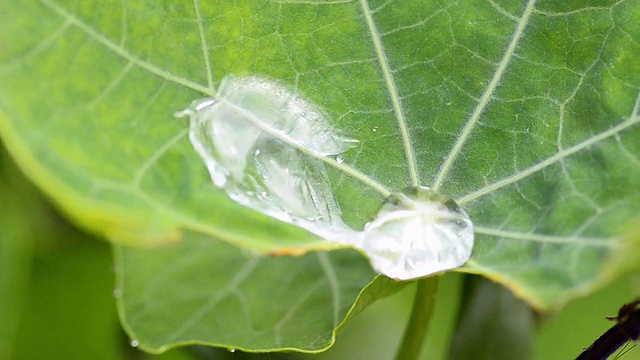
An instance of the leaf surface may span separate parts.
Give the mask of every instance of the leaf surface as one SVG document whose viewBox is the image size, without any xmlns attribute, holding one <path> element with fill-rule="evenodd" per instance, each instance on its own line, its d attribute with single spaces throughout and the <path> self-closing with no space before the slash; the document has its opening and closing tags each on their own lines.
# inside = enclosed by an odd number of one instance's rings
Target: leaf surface
<svg viewBox="0 0 640 360">
<path fill-rule="evenodd" d="M 151 250 L 116 247 L 115 252 L 117 279 L 116 295 L 119 301 L 121 318 L 133 340 L 147 351 L 160 352 L 178 344 L 202 343 L 250 351 L 297 350 L 307 352 L 316 352 L 327 348 L 334 342 L 336 329 L 344 322 L 361 311 L 372 302 L 395 291 L 404 284 L 382 277 L 376 278 L 367 261 L 352 250 L 310 253 L 301 257 L 274 257 L 252 254 L 211 238 L 195 235 L 180 243 Z"/>
<path fill-rule="evenodd" d="M 236 204 L 212 185 L 205 168 L 187 141 L 187 122 L 173 119 L 173 113 L 186 107 L 194 99 L 215 95 L 217 84 L 226 75 L 258 75 L 284 82 L 324 109 L 344 135 L 359 140 L 358 146 L 344 154 L 344 164 L 379 185 L 382 189 L 338 169 L 327 170 L 346 223 L 358 230 L 375 214 L 385 195 L 411 185 L 426 185 L 455 199 L 472 218 L 477 235 L 473 258 L 462 270 L 498 279 L 536 307 L 551 308 L 610 279 L 638 262 L 640 236 L 633 226 L 640 212 L 640 62 L 640 1 L 492 1 L 475 4 L 428 1 L 283 1 L 237 2 L 228 1 L 160 3 L 97 1 L 30 0 L 3 4 L 0 13 L 0 134 L 24 171 L 80 223 L 120 244 L 154 244 L 181 239 L 180 245 L 159 249 L 165 265 L 186 258 L 213 264 L 233 260 L 237 271 L 252 262 L 239 253 L 197 252 L 203 237 L 220 247 L 224 243 L 262 253 L 284 254 L 336 248 L 316 237 Z M 203 324 L 172 340 L 158 335 L 148 322 L 133 323 L 143 290 L 126 286 L 154 281 L 145 269 L 160 265 L 140 249 L 116 248 L 122 293 L 121 311 L 128 329 L 154 349 L 189 340 L 222 344 L 224 339 L 198 337 L 211 329 Z M 211 273 L 203 284 L 173 275 L 162 287 L 187 287 L 182 294 L 201 293 L 190 306 L 174 315 L 187 319 L 211 300 L 202 294 L 202 285 L 215 294 L 236 275 Z M 320 255 L 350 257 L 353 268 L 336 268 L 338 278 L 358 275 L 361 288 L 373 280 L 375 274 L 359 269 L 363 257 L 352 251 Z M 286 345 L 308 351 L 326 346 L 337 323 L 329 322 L 314 334 L 325 334 L 319 343 L 291 336 Z M 268 259 L 268 264 L 294 260 L 300 269 L 318 261 L 315 254 L 292 260 Z M 326 309 L 338 310 L 341 322 L 348 308 L 325 303 Z M 357 291 L 342 289 L 344 299 L 355 301 Z M 306 291 L 327 276 L 318 271 Z M 296 320 L 308 332 L 307 318 Z M 258 285 L 251 271 L 250 283 Z M 138 255 L 138 262 L 125 261 Z"/>
</svg>

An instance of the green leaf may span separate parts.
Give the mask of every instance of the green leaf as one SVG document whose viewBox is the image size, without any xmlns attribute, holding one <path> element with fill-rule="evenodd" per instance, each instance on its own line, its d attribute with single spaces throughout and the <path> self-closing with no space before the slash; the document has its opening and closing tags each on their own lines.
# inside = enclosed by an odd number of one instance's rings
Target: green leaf
<svg viewBox="0 0 640 360">
<path fill-rule="evenodd" d="M 344 135 L 360 140 L 357 148 L 344 154 L 344 163 L 391 191 L 421 183 L 455 199 L 475 221 L 476 243 L 472 259 L 462 271 L 481 274 L 505 284 L 536 307 L 552 308 L 617 276 L 638 262 L 640 235 L 633 226 L 640 212 L 640 111 L 640 1 L 615 1 L 529 2 L 503 1 L 460 3 L 428 1 L 269 1 L 151 2 L 27 0 L 1 4 L 0 14 L 0 134 L 23 170 L 80 224 L 121 244 L 152 244 L 181 239 L 180 245 L 159 249 L 172 264 L 190 256 L 215 265 L 221 258 L 215 253 L 186 255 L 181 247 L 204 238 L 263 253 L 295 253 L 336 247 L 306 232 L 243 208 L 213 187 L 204 167 L 186 139 L 187 123 L 172 117 L 196 98 L 215 96 L 215 87 L 225 75 L 259 75 L 286 83 L 328 112 L 334 124 Z M 383 201 L 382 193 L 336 169 L 328 170 L 334 193 L 349 226 L 361 228 Z M 144 266 L 155 267 L 154 257 L 140 255 L 141 264 L 119 263 L 121 283 L 145 283 Z M 375 275 L 358 269 L 363 259 L 349 251 L 353 266 L 338 270 L 337 278 L 358 275 L 361 286 L 370 283 Z M 166 345 L 151 325 L 129 330 L 156 349 Z M 198 294 L 202 285 L 192 279 L 186 283 L 168 281 L 161 286 Z M 297 349 L 319 349 L 331 342 L 324 327 L 322 346 L 291 339 Z M 226 283 L 228 274 L 210 273 L 208 286 Z M 136 291 L 124 291 L 122 302 L 132 304 L 140 302 Z M 120 260 L 144 250 L 119 248 Z M 207 299 L 201 298 L 187 309 L 204 309 Z M 304 317 L 295 320 L 304 331 L 310 331 Z M 297 259 L 301 268 L 318 254 Z M 183 321 L 193 314 L 172 308 Z M 125 320 L 138 315 L 123 305 Z M 352 292 L 341 296 L 356 301 Z"/>
<path fill-rule="evenodd" d="M 404 285 L 381 276 L 370 282 L 375 275 L 365 259 L 352 250 L 311 253 L 301 257 L 272 257 L 249 253 L 219 241 L 194 234 L 178 244 L 149 250 L 120 247 L 115 248 L 117 282 L 116 295 L 119 300 L 121 319 L 133 340 L 148 352 L 161 352 L 178 344 L 201 343 L 241 350 L 258 351 L 295 350 L 307 352 L 321 351 L 332 345 L 337 330 L 349 318 L 357 314 L 374 301 L 398 289 Z"/>
</svg>

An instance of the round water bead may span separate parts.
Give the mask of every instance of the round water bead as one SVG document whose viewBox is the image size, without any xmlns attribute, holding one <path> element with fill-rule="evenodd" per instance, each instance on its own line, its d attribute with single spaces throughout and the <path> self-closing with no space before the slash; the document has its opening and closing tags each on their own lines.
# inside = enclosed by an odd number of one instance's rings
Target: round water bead
<svg viewBox="0 0 640 360">
<path fill-rule="evenodd" d="M 392 278 L 403 280 L 413 279 L 461 266 L 469 259 L 474 243 L 473 225 L 469 217 L 453 200 L 426 187 L 411 187 L 389 196 L 379 210 L 375 219 L 366 224 L 362 240 L 361 248 L 368 255 L 375 270 Z"/>
</svg>

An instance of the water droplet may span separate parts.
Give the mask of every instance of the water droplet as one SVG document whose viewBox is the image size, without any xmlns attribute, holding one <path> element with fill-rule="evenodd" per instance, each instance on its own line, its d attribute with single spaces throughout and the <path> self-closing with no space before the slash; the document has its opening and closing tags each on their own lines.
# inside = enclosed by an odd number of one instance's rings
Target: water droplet
<svg viewBox="0 0 640 360">
<path fill-rule="evenodd" d="M 301 227 L 327 240 L 360 248 L 368 255 L 374 268 L 389 277 L 405 280 L 421 277 L 461 266 L 469 259 L 474 241 L 473 226 L 467 214 L 452 200 L 425 187 L 413 187 L 391 195 L 382 205 L 375 219 L 366 224 L 362 231 L 352 229 L 344 221 L 329 180 L 323 157 L 335 157 L 337 163 L 344 163 L 343 153 L 355 146 L 356 141 L 339 135 L 326 116 L 318 107 L 279 84 L 255 77 L 223 79 L 216 99 L 206 99 L 194 102 L 189 108 L 175 115 L 190 117 L 190 142 L 203 160 L 215 185 L 224 190 L 230 198 L 243 205 L 279 220 Z"/>
<path fill-rule="evenodd" d="M 403 280 L 416 278 L 458 267 L 464 264 L 470 257 L 474 242 L 473 224 L 467 214 L 452 200 L 425 187 L 412 187 L 390 196 L 381 207 L 375 219 L 365 225 L 361 248 L 370 258 L 373 267 L 378 271 L 390 277 Z"/>
<path fill-rule="evenodd" d="M 377 132 L 378 130 L 378 126 L 374 126 L 372 130 L 373 132 Z"/>
<path fill-rule="evenodd" d="M 120 298 L 122 294 L 122 292 L 119 288 L 115 288 L 113 291 L 113 296 L 116 298 Z"/>
<path fill-rule="evenodd" d="M 135 348 L 136 347 L 140 346 L 139 345 L 139 342 L 136 340 L 131 340 L 130 345 Z"/>
<path fill-rule="evenodd" d="M 189 138 L 194 148 L 204 160 L 214 184 L 225 191 L 230 198 L 246 206 L 282 221 L 292 223 L 326 239 L 341 242 L 342 237 L 352 238 L 349 234 L 354 232 L 343 221 L 339 207 L 334 197 L 322 157 L 338 155 L 354 147 L 357 141 L 342 136 L 335 131 L 326 115 L 315 105 L 278 83 L 255 77 L 226 77 L 221 83 L 215 100 L 207 99 L 196 101 L 188 108 L 175 115 L 190 117 Z"/>
<path fill-rule="evenodd" d="M 230 351 L 229 352 L 233 353 L 237 350 L 232 348 L 228 350 Z"/>
</svg>

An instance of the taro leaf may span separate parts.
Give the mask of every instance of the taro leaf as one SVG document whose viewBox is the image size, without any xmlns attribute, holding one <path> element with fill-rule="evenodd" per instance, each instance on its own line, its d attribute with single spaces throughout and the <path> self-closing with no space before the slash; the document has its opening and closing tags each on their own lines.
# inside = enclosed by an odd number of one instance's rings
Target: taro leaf
<svg viewBox="0 0 640 360">
<path fill-rule="evenodd" d="M 640 237 L 632 225 L 640 212 L 640 114 L 640 0 L 541 2 L 494 1 L 480 2 L 307 0 L 175 2 L 27 0 L 0 4 L 0 134 L 24 171 L 79 223 L 122 244 L 150 244 L 182 238 L 185 244 L 178 245 L 170 263 L 189 257 L 177 249 L 203 237 L 214 237 L 232 245 L 262 252 L 288 253 L 331 248 L 329 244 L 305 232 L 239 206 L 210 184 L 205 168 L 186 140 L 186 123 L 171 116 L 197 98 L 215 95 L 216 84 L 226 75 L 258 75 L 283 82 L 324 108 L 342 134 L 360 140 L 358 147 L 344 154 L 344 163 L 392 191 L 416 184 L 427 185 L 455 199 L 471 216 L 476 228 L 476 245 L 472 259 L 463 270 L 497 279 L 536 307 L 551 308 L 610 279 L 639 260 Z M 349 225 L 360 229 L 382 202 L 380 193 L 336 169 L 328 169 L 335 195 Z M 141 263 L 119 262 L 120 282 L 143 283 L 155 259 L 140 257 Z M 202 284 L 195 273 L 188 281 L 162 283 L 163 288 L 177 287 L 185 297 L 233 277 L 215 274 Z M 128 305 L 142 301 L 125 287 L 120 307 L 126 321 L 136 316 Z M 159 345 L 151 324 L 135 329 L 125 323 L 135 335 Z M 171 308 L 185 320 L 210 300 L 201 298 L 186 309 Z M 337 278 L 356 271 L 364 284 L 374 277 L 353 267 Z M 120 261 L 142 250 L 118 248 Z M 212 264 L 225 260 L 215 252 L 205 253 Z M 192 339 L 211 330 L 204 326 L 192 329 Z M 296 320 L 304 331 L 310 331 L 304 317 Z M 359 255 L 348 251 L 354 264 L 360 264 Z M 312 349 L 297 340 L 290 339 L 300 349 Z M 310 256 L 292 260 L 302 267 Z M 218 338 L 203 343 L 223 343 Z"/>
</svg>

